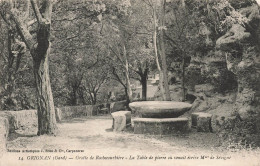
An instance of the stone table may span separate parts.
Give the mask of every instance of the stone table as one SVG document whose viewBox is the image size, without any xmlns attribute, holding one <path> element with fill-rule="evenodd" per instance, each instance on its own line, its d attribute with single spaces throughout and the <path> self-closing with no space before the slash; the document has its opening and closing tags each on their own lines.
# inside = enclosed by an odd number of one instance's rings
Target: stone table
<svg viewBox="0 0 260 166">
<path fill-rule="evenodd" d="M 183 102 L 167 101 L 141 101 L 139 102 L 134 102 L 129 104 L 129 106 L 138 117 L 143 118 L 174 118 L 178 117 L 182 115 L 186 112 L 189 111 L 192 106 L 191 104 Z"/>
</svg>

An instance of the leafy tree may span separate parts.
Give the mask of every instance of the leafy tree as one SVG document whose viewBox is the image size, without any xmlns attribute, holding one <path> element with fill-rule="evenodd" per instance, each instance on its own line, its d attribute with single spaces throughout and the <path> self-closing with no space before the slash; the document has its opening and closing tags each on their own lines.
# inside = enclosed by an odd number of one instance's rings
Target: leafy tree
<svg viewBox="0 0 260 166">
<path fill-rule="evenodd" d="M 101 63 L 100 63 L 96 65 L 95 68 L 90 69 L 85 76 L 84 80 L 82 82 L 81 88 L 80 95 L 83 100 L 87 100 L 88 102 L 89 103 L 93 105 L 97 104 L 99 97 L 99 93 L 101 89 L 101 87 L 105 84 L 108 79 L 109 75 L 108 70 L 108 66 L 105 65 Z"/>
<path fill-rule="evenodd" d="M 133 27 L 127 31 L 131 32 L 134 36 L 128 41 L 130 46 L 129 52 L 130 76 L 135 79 L 139 81 L 140 81 L 142 88 L 142 100 L 146 100 L 147 96 L 147 80 L 149 72 L 150 72 L 154 69 L 155 59 L 153 49 L 152 40 L 153 28 L 151 23 L 152 19 L 150 15 L 150 11 L 145 9 L 148 7 L 141 1 L 132 1 L 131 4 L 131 15 L 129 20 L 129 24 Z"/>
<path fill-rule="evenodd" d="M 129 73 L 129 50 L 130 48 L 128 40 L 130 40 L 134 36 L 128 31 L 130 26 L 130 25 L 127 24 L 129 20 L 129 14 L 127 10 L 129 4 L 124 4 L 126 3 L 119 1 L 121 2 L 121 4 L 116 4 L 115 8 L 120 9 L 121 5 L 122 4 L 123 9 L 122 7 L 117 13 L 111 6 L 111 14 L 102 20 L 102 28 L 101 33 L 103 37 L 103 44 L 106 45 L 110 52 L 108 55 L 107 60 L 108 58 L 110 62 L 119 62 L 115 65 L 112 66 L 112 73 L 120 83 L 124 86 L 127 93 L 126 94 L 128 102 L 132 102 L 132 92 Z M 119 76 L 116 70 L 116 69 L 117 64 L 118 66 L 122 67 L 126 85 L 123 82 Z"/>
<path fill-rule="evenodd" d="M 49 76 L 49 64 L 48 60 L 50 52 L 51 42 L 50 43 L 51 20 L 52 6 L 54 2 L 47 0 L 41 2 L 42 7 L 39 10 L 38 3 L 34 0 L 30 1 L 18 2 L 13 3 L 11 0 L 9 3 L 5 2 L 1 3 L 7 8 L 1 10 L 5 10 L 7 14 L 6 20 L 10 21 L 10 26 L 14 29 L 16 29 L 22 41 L 26 46 L 32 57 L 33 61 L 33 68 L 36 85 L 37 99 L 38 121 L 38 135 L 47 134 L 56 134 L 56 123 L 54 106 Z M 29 14 L 31 9 L 34 13 Z"/>
<path fill-rule="evenodd" d="M 82 83 L 90 69 L 95 66 L 99 60 L 99 57 L 103 54 L 101 50 L 103 46 L 99 44 L 99 32 L 95 29 L 98 28 L 99 16 L 105 11 L 105 7 L 101 1 L 93 3 L 92 1 L 83 1 L 80 0 L 76 1 L 60 1 L 55 6 L 53 12 L 54 16 L 53 31 L 53 48 L 55 49 L 52 53 L 51 61 L 53 65 L 50 65 L 53 69 L 51 73 L 53 77 L 53 82 L 60 82 L 53 85 L 55 99 L 59 105 L 73 105 L 86 104 L 86 101 L 82 99 Z"/>
<path fill-rule="evenodd" d="M 0 97 L 1 99 L 0 106 L 2 110 L 14 110 L 35 108 L 34 104 L 35 94 L 30 92 L 33 92 L 34 83 L 33 81 L 33 77 L 30 72 L 32 69 L 32 65 L 30 57 L 29 57 L 24 44 L 21 40 L 16 30 L 11 25 L 11 21 L 5 18 L 9 17 L 7 10 L 1 10 L 0 15 L 1 29 L 0 33 L 2 37 L 0 37 L 2 45 L 1 46 L 1 52 L 0 56 L 1 60 L 1 75 L 0 73 L 1 83 Z M 1 3 L 1 7 L 5 7 L 8 3 Z"/>
<path fill-rule="evenodd" d="M 168 58 L 174 60 L 174 71 L 178 74 L 179 72 L 181 76 L 182 96 L 182 100 L 185 101 L 186 99 L 186 93 L 187 93 L 185 85 L 185 69 L 189 64 L 190 58 L 196 54 L 195 50 L 196 43 L 198 43 L 201 38 L 199 35 L 199 26 L 197 22 L 195 22 L 199 20 L 194 17 L 194 12 L 196 12 L 196 9 L 187 7 L 185 1 L 184 0 L 178 1 L 169 2 L 167 6 L 168 6 L 168 11 L 166 15 L 166 25 L 167 29 L 164 34 L 166 39 L 167 49 Z"/>
<path fill-rule="evenodd" d="M 165 9 L 166 1 L 162 0 L 163 1 L 143 0 L 143 2 L 147 4 L 152 12 L 153 24 L 153 41 L 155 57 L 156 62 L 158 71 L 159 71 L 160 77 L 160 84 L 159 82 L 161 92 L 164 100 L 170 100 L 170 95 L 168 81 L 168 77 L 166 59 L 164 39 L 165 23 Z M 159 32 L 159 41 L 158 38 L 158 30 Z M 160 61 L 158 54 L 159 52 L 160 58 Z M 161 65 L 160 62 L 161 59 Z"/>
</svg>

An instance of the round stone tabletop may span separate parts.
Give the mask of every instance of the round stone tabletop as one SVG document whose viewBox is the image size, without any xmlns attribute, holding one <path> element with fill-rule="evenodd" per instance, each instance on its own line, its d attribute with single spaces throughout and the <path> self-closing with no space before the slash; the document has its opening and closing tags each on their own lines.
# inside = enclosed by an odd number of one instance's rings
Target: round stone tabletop
<svg viewBox="0 0 260 166">
<path fill-rule="evenodd" d="M 139 102 L 134 102 L 129 104 L 129 107 L 134 111 L 137 116 L 144 118 L 174 118 L 178 117 L 188 111 L 189 111 L 192 106 L 191 104 L 183 102 L 167 101 L 141 101 Z"/>
</svg>

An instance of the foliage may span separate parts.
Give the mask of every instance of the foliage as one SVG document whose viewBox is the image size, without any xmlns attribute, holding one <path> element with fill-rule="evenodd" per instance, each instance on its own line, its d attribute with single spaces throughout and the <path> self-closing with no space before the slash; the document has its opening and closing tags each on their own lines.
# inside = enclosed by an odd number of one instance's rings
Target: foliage
<svg viewBox="0 0 260 166">
<path fill-rule="evenodd" d="M 126 1 L 122 0 L 108 1 L 94 1 L 90 0 L 84 1 L 77 0 L 69 1 L 58 0 L 53 9 L 53 25 L 52 50 L 50 60 L 50 70 L 53 93 L 56 105 L 75 105 L 75 92 L 78 99 L 79 97 L 79 89 L 82 85 L 82 81 L 88 71 L 92 70 L 97 61 L 105 61 L 104 66 L 109 67 L 110 76 L 113 76 L 114 70 L 123 81 L 125 76 L 124 67 L 117 56 L 116 57 L 108 46 L 109 44 L 113 50 L 124 41 L 126 45 L 130 77 L 140 80 L 140 76 L 138 72 L 143 71 L 147 68 L 154 71 L 154 55 L 152 43 L 152 33 L 153 29 L 152 20 L 152 14 L 147 5 L 150 1 Z M 206 56 L 214 47 L 214 43 L 218 37 L 225 33 L 233 24 L 244 24 L 248 20 L 240 14 L 236 9 L 252 5 L 253 1 L 249 0 L 236 2 L 225 0 L 193 1 L 185 0 L 185 11 L 181 6 L 181 1 L 167 1 L 166 10 L 166 47 L 168 67 L 172 72 L 177 72 L 180 76 L 181 58 L 183 55 L 187 56 L 186 66 L 189 65 L 189 58 L 195 55 Z M 220 84 L 229 77 L 224 75 L 220 79 L 212 80 L 213 83 Z M 27 75 L 22 78 L 16 80 L 30 79 L 26 82 L 34 82 Z M 2 3 L 5 12 L 8 13 L 8 7 L 7 3 Z M 186 84 L 195 84 L 190 82 L 190 78 L 186 78 Z M 122 54 L 122 48 L 119 48 L 119 54 Z M 20 4 L 25 10 L 25 3 Z M 158 7 L 160 2 L 154 2 Z M 110 81 L 114 80 L 117 78 L 111 77 Z M 186 73 L 189 77 L 193 74 Z M 160 12 L 158 11 L 158 17 L 160 17 Z M 199 82 L 203 81 L 196 80 L 192 81 Z M 226 86 L 221 84 L 220 88 Z M 21 10 L 19 14 L 24 14 Z"/>
<path fill-rule="evenodd" d="M 260 143 L 257 138 L 258 137 L 259 137 L 256 132 L 256 128 L 255 124 L 256 119 L 252 117 L 246 120 L 241 120 L 238 116 L 234 118 L 225 119 L 223 124 L 219 133 L 218 133 L 223 142 L 227 144 L 230 149 L 232 148 L 234 149 L 238 148 L 238 146 L 245 148 L 245 149 L 251 147 L 259 146 L 260 144 Z"/>
<path fill-rule="evenodd" d="M 252 0 L 195 0 L 167 0 L 165 8 L 165 25 L 160 22 L 163 14 L 161 11 L 162 1 L 150 0 L 83 0 L 58 0 L 53 7 L 52 17 L 51 38 L 52 47 L 50 58 L 50 77 L 55 106 L 95 104 L 110 102 L 111 98 L 120 100 L 129 98 L 130 83 L 135 79 L 145 84 L 149 73 L 156 73 L 155 47 L 158 47 L 159 58 L 162 50 L 161 42 L 164 42 L 167 59 L 167 68 L 174 76 L 172 80 L 173 85 L 179 83 L 179 78 L 183 77 L 183 89 L 193 90 L 195 85 L 205 83 L 212 83 L 218 92 L 223 93 L 229 90 L 236 90 L 238 82 L 234 74 L 228 71 L 225 54 L 216 48 L 216 41 L 228 31 L 233 25 L 238 24 L 246 28 L 249 21 L 246 14 L 242 15 L 240 9 L 246 7 L 250 7 L 256 3 Z M 34 108 L 36 104 L 34 91 L 35 83 L 32 73 L 33 69 L 32 59 L 29 55 L 28 50 L 23 50 L 22 38 L 18 36 L 18 31 L 11 31 L 10 21 L 3 20 L 6 18 L 10 19 L 10 6 L 7 1 L 0 3 L 1 10 L 0 25 L 0 76 L 1 80 L 0 93 L 1 109 L 16 110 Z M 247 141 L 252 133 L 251 129 L 255 127 L 248 121 L 235 120 L 235 122 L 227 121 L 223 128 L 225 140 L 230 138 L 237 143 Z M 243 58 L 254 57 L 254 46 L 248 46 L 243 43 L 243 48 L 238 46 L 229 48 L 231 53 L 230 58 L 233 62 L 240 62 Z M 25 18 L 24 22 L 31 22 L 29 30 L 35 40 L 37 27 L 33 20 L 34 16 L 33 12 L 26 13 L 26 1 L 17 1 L 20 10 L 16 12 Z M 165 32 L 157 34 L 158 42 L 153 45 L 153 34 L 161 31 Z M 212 58 L 214 62 L 193 61 L 197 58 L 204 59 Z M 12 33 L 12 40 L 8 43 L 8 33 Z M 158 64 L 162 64 L 161 58 Z"/>
<path fill-rule="evenodd" d="M 185 84 L 187 88 L 193 91 L 195 87 L 195 85 L 202 84 L 206 83 L 207 82 L 207 78 L 202 73 L 200 68 L 196 67 L 189 67 L 188 69 L 187 67 L 186 76 L 186 82 Z"/>
<path fill-rule="evenodd" d="M 31 72 L 32 70 L 32 64 L 30 61 L 31 58 L 24 48 L 23 43 L 18 40 L 19 38 L 17 34 L 8 27 L 2 17 L 0 17 L 1 26 L 0 37 L 1 42 L 0 51 L 1 49 L 0 58 L 0 65 L 1 69 L 0 76 L 0 85 L 1 83 L 0 92 L 0 110 L 15 110 L 28 109 L 35 108 L 35 97 L 34 88 L 34 82 L 33 77 Z M 5 12 L 0 14 L 5 15 Z"/>
</svg>

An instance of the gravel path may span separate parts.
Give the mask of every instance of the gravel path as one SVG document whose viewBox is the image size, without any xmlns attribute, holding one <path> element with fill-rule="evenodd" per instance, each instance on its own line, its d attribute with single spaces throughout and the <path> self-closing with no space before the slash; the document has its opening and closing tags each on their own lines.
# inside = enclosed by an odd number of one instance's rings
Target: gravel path
<svg viewBox="0 0 260 166">
<path fill-rule="evenodd" d="M 56 137 L 50 136 L 36 136 L 37 129 L 23 130 L 11 135 L 7 147 L 10 151 L 19 150 L 21 152 L 12 152 L 6 153 L 2 159 L 2 163 L 7 162 L 15 164 L 24 165 L 33 164 L 46 165 L 47 160 L 31 160 L 30 156 L 52 156 L 51 162 L 65 165 L 78 164 L 87 164 L 101 165 L 105 163 L 107 165 L 138 165 L 149 164 L 156 165 L 160 164 L 169 165 L 175 164 L 186 165 L 190 163 L 193 165 L 206 165 L 210 162 L 223 165 L 239 165 L 238 160 L 260 163 L 255 156 L 259 154 L 259 151 L 241 152 L 232 153 L 221 147 L 218 139 L 214 133 L 200 133 L 193 131 L 191 133 L 184 135 L 162 136 L 138 135 L 133 134 L 132 128 L 127 131 L 118 133 L 112 132 L 112 120 L 110 116 L 102 116 L 93 118 L 77 118 L 65 121 L 59 124 L 59 132 Z M 22 153 L 22 150 L 31 150 L 36 152 L 31 152 Z M 18 161 L 19 156 L 25 157 L 23 161 Z M 58 158 L 66 155 L 66 160 Z M 93 160 L 90 159 L 92 155 Z M 204 155 L 206 158 L 202 159 Z M 213 157 L 216 159 L 209 159 Z M 57 156 L 57 161 L 55 158 Z"/>
</svg>

